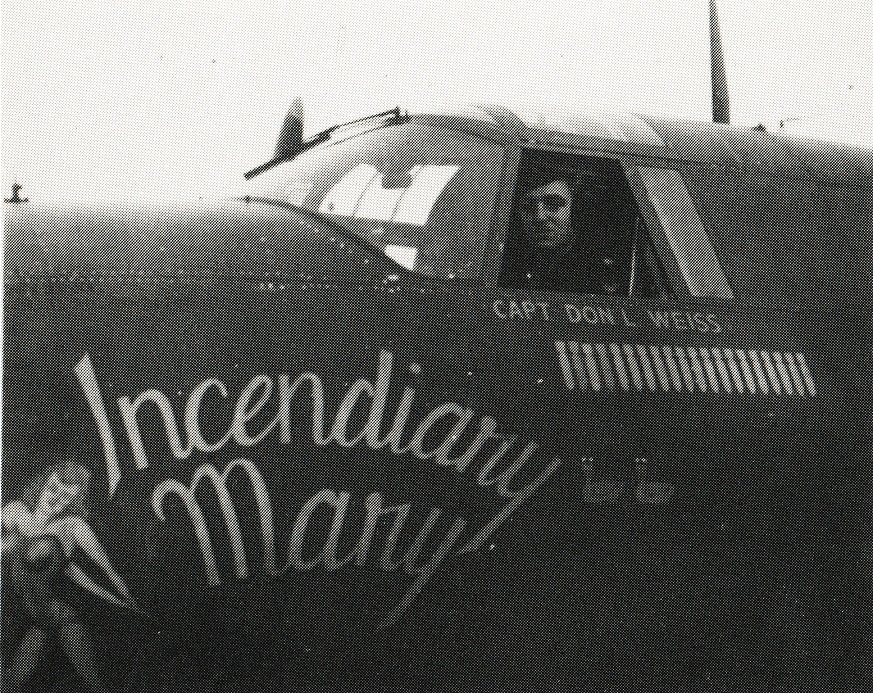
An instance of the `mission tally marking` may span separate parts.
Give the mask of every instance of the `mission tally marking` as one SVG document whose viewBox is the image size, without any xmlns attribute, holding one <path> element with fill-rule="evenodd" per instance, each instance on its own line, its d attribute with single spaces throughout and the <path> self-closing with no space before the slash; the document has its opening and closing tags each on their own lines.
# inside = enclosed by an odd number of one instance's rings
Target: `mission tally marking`
<svg viewBox="0 0 873 693">
<path fill-rule="evenodd" d="M 658 392 L 793 396 L 815 397 L 817 390 L 804 353 L 738 349 L 721 347 L 691 347 L 668 345 L 617 343 L 581 343 L 574 341 L 555 341 L 564 384 L 570 390 L 601 392 Z"/>
</svg>

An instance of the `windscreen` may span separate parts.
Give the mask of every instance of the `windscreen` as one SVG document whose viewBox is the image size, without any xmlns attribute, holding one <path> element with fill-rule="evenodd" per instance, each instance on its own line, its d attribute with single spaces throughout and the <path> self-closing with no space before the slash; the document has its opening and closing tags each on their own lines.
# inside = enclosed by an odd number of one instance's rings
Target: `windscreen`
<svg viewBox="0 0 873 693">
<path fill-rule="evenodd" d="M 449 279 L 477 277 L 480 269 L 484 245 L 499 187 L 504 148 L 481 137 L 432 124 L 411 121 L 396 125 L 385 126 L 316 148 L 255 178 L 250 195 L 285 202 L 323 213 L 406 268 L 425 275 Z"/>
</svg>

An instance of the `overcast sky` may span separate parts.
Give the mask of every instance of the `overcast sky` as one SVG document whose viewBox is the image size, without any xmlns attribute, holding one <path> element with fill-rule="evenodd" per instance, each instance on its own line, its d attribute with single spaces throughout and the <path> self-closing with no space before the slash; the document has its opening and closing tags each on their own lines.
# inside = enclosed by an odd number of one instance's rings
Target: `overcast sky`
<svg viewBox="0 0 873 693">
<path fill-rule="evenodd" d="M 282 118 L 295 94 L 303 96 L 309 133 L 334 122 L 401 105 L 412 109 L 441 101 L 490 101 L 530 111 L 618 110 L 700 120 L 710 119 L 708 0 L 633 0 L 521 3 L 459 0 L 303 2 L 167 2 L 154 0 L 131 2 L 2 0 L 2 177 L 5 190 L 17 179 L 32 199 L 86 199 L 209 196 L 238 185 L 242 173 L 270 157 Z M 749 126 L 762 122 L 777 130 L 781 119 L 800 118 L 786 123 L 786 131 L 873 147 L 873 11 L 868 0 L 721 0 L 719 7 L 734 124 Z"/>
</svg>

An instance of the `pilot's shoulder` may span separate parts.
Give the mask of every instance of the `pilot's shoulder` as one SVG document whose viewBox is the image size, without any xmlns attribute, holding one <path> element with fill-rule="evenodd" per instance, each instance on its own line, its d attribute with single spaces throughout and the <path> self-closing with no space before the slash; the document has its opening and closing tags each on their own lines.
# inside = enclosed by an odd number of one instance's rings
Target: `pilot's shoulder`
<svg viewBox="0 0 873 693">
<path fill-rule="evenodd" d="M 600 257 L 596 264 L 597 281 L 600 283 L 600 292 L 606 295 L 617 295 L 619 292 L 619 268 L 616 261 L 612 255 L 605 254 Z"/>
</svg>

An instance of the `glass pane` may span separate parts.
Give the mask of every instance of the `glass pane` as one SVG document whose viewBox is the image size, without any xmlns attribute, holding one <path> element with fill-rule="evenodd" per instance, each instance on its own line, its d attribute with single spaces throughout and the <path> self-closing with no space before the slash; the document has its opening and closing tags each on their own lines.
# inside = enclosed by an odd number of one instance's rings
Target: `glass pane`
<svg viewBox="0 0 873 693">
<path fill-rule="evenodd" d="M 503 149 L 499 145 L 470 134 L 426 124 L 410 122 L 395 126 L 383 127 L 320 147 L 255 178 L 251 195 L 276 199 L 326 214 L 406 268 L 430 276 L 445 278 L 475 278 L 479 274 L 484 244 L 500 182 Z"/>
</svg>

